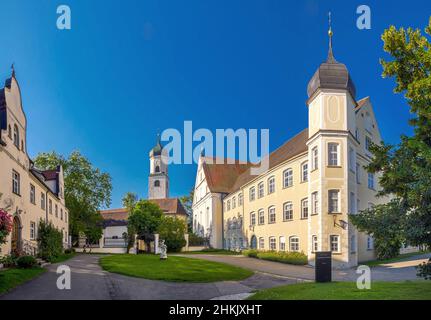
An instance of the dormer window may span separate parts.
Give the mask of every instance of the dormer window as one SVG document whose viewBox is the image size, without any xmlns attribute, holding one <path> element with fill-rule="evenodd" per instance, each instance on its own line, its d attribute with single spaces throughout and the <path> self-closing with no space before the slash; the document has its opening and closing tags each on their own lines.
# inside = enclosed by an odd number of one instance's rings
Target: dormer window
<svg viewBox="0 0 431 320">
<path fill-rule="evenodd" d="M 15 123 L 14 127 L 13 140 L 15 146 L 19 149 L 19 140 L 20 142 L 19 136 L 19 132 L 18 127 Z"/>
</svg>

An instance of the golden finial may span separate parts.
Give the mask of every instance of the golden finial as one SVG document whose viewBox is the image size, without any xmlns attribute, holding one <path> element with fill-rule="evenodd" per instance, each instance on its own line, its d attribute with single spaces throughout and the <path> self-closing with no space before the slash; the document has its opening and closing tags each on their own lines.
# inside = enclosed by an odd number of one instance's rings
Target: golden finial
<svg viewBox="0 0 431 320">
<path fill-rule="evenodd" d="M 15 77 L 15 69 L 14 64 L 16 63 L 12 63 L 11 67 L 12 71 L 12 77 Z"/>
<path fill-rule="evenodd" d="M 332 19 L 331 12 L 329 12 L 328 15 L 328 22 L 329 28 L 328 32 L 329 40 L 329 48 L 327 62 L 330 63 L 334 63 L 335 61 L 332 50 L 332 39 L 333 35 L 332 26 Z"/>
</svg>

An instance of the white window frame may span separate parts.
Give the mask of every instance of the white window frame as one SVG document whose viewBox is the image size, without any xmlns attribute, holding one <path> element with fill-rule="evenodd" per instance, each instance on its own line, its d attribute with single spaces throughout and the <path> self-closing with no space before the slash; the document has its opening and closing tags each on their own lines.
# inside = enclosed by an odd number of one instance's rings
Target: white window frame
<svg viewBox="0 0 431 320">
<path fill-rule="evenodd" d="M 265 223 L 265 211 L 262 209 L 261 208 L 258 212 L 258 225 L 264 225 Z"/>
<path fill-rule="evenodd" d="M 232 200 L 232 209 L 235 209 L 236 207 L 236 197 L 233 197 Z"/>
<path fill-rule="evenodd" d="M 30 240 L 36 240 L 36 223 L 32 221 L 30 221 Z"/>
<path fill-rule="evenodd" d="M 35 206 L 36 202 L 36 189 L 34 185 L 30 183 L 30 203 L 34 204 Z"/>
<path fill-rule="evenodd" d="M 317 146 L 312 149 L 312 170 L 317 170 L 318 168 L 318 160 L 319 156 L 318 152 L 318 148 Z"/>
<path fill-rule="evenodd" d="M 293 220 L 293 203 L 292 201 L 288 201 L 283 204 L 283 221 L 289 221 Z M 286 213 L 290 212 L 289 213 L 289 214 Z"/>
<path fill-rule="evenodd" d="M 13 170 L 12 171 L 12 192 L 17 195 L 20 195 L 20 175 L 17 171 Z"/>
<path fill-rule="evenodd" d="M 301 219 L 308 219 L 309 215 L 309 209 L 308 198 L 305 198 L 301 200 Z"/>
<path fill-rule="evenodd" d="M 351 235 L 350 240 L 350 253 L 354 254 L 355 253 L 357 252 L 357 246 L 356 239 L 356 235 Z"/>
<path fill-rule="evenodd" d="M 231 204 L 230 200 L 227 200 L 227 211 L 230 211 L 231 209 Z"/>
<path fill-rule="evenodd" d="M 268 194 L 271 194 L 275 192 L 275 178 L 276 177 L 272 176 L 268 179 Z"/>
<path fill-rule="evenodd" d="M 41 208 L 42 210 L 46 210 L 46 198 L 45 193 L 41 192 Z"/>
<path fill-rule="evenodd" d="M 314 253 L 318 251 L 318 239 L 317 235 L 312 235 L 312 246 L 311 248 L 313 253 Z"/>
<path fill-rule="evenodd" d="M 355 172 L 356 168 L 356 157 L 354 149 L 351 147 L 349 147 L 349 169 L 353 172 Z"/>
<path fill-rule="evenodd" d="M 332 190 L 328 190 L 328 213 L 340 213 L 340 190 L 336 189 L 330 189 Z M 336 195 L 336 199 L 332 196 L 332 195 Z M 334 203 L 334 198 L 337 201 L 335 202 Z M 335 207 L 334 205 L 335 203 Z"/>
<path fill-rule="evenodd" d="M 265 248 L 264 238 L 262 237 L 261 236 L 258 240 L 258 246 L 260 250 L 264 250 Z"/>
<path fill-rule="evenodd" d="M 368 188 L 372 190 L 375 190 L 375 178 L 373 173 L 368 172 L 368 180 L 367 178 L 368 184 Z"/>
<path fill-rule="evenodd" d="M 328 153 L 328 166 L 338 166 L 340 165 L 339 152 L 339 143 L 331 142 L 329 143 L 328 144 L 328 149 L 327 147 Z"/>
<path fill-rule="evenodd" d="M 316 191 L 311 194 L 312 204 L 311 202 L 312 207 L 311 214 L 313 215 L 317 215 L 319 212 L 319 198 L 318 191 Z"/>
<path fill-rule="evenodd" d="M 289 251 L 294 252 L 299 252 L 300 250 L 300 246 L 299 237 L 295 236 L 291 236 L 290 238 L 289 236 Z"/>
<path fill-rule="evenodd" d="M 361 182 L 361 166 L 357 161 L 356 166 L 356 180 L 357 184 L 360 184 Z"/>
<path fill-rule="evenodd" d="M 256 189 L 253 185 L 253 187 L 250 187 L 249 192 L 249 200 L 250 202 L 255 200 L 256 198 Z"/>
<path fill-rule="evenodd" d="M 250 224 L 251 226 L 255 226 L 256 224 L 256 211 L 255 213 L 254 211 L 250 213 Z"/>
<path fill-rule="evenodd" d="M 258 185 L 258 199 L 263 198 L 265 194 L 264 193 L 264 182 L 260 182 Z"/>
<path fill-rule="evenodd" d="M 372 251 L 370 250 L 374 250 L 374 240 L 372 236 L 370 235 L 368 235 L 367 238 L 367 250 Z"/>
<path fill-rule="evenodd" d="M 301 164 L 301 182 L 307 182 L 309 177 L 308 178 L 309 172 L 308 167 L 308 163 L 307 161 Z"/>
<path fill-rule="evenodd" d="M 284 169 L 283 176 L 283 188 L 287 188 L 293 186 L 293 169 L 289 168 L 285 170 Z"/>
<path fill-rule="evenodd" d="M 240 193 L 238 195 L 238 206 L 242 206 L 243 204 L 243 195 L 244 194 Z"/>
<path fill-rule="evenodd" d="M 268 208 L 268 224 L 272 224 L 276 223 L 276 213 L 275 206 L 272 206 Z"/>
<path fill-rule="evenodd" d="M 340 235 L 333 234 L 329 236 L 329 247 L 331 252 L 336 253 L 340 253 L 341 251 Z M 334 243 L 336 246 L 336 251 L 334 248 Z"/>
<path fill-rule="evenodd" d="M 279 239 L 279 250 L 282 251 L 286 251 L 286 240 L 284 236 L 280 236 Z"/>
<path fill-rule="evenodd" d="M 272 236 L 270 237 L 269 238 L 269 250 L 271 251 L 275 251 L 277 250 L 276 239 L 276 238 Z"/>
</svg>

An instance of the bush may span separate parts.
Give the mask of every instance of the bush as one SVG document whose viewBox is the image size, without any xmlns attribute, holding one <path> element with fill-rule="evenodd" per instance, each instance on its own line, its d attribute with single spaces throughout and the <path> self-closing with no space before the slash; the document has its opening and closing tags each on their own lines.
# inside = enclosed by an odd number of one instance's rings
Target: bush
<svg viewBox="0 0 431 320">
<path fill-rule="evenodd" d="M 59 256 L 63 253 L 63 247 L 62 243 L 63 237 L 62 233 L 53 226 L 52 223 L 47 223 L 41 220 L 39 224 L 38 233 L 38 238 L 39 256 L 43 259 L 50 262 L 54 259 Z"/>
<path fill-rule="evenodd" d="M 430 258 L 428 262 L 423 262 L 423 263 L 416 267 L 417 271 L 417 276 L 420 277 L 424 278 L 426 280 L 431 280 L 431 260 Z"/>
<path fill-rule="evenodd" d="M 37 263 L 36 259 L 32 256 L 20 256 L 16 261 L 17 266 L 18 268 L 27 269 L 34 267 Z"/>
<path fill-rule="evenodd" d="M 184 221 L 179 219 L 170 217 L 168 216 L 164 216 L 160 225 L 158 229 L 159 235 L 159 240 L 164 240 L 166 245 L 169 252 L 180 252 L 182 248 L 186 245 L 185 235 L 186 231 L 186 225 Z"/>
<path fill-rule="evenodd" d="M 302 252 L 282 252 L 268 251 L 248 250 L 243 251 L 243 255 L 248 256 L 246 257 L 256 258 L 264 260 L 272 261 L 295 265 L 305 265 L 308 263 L 308 259 L 306 255 Z"/>
<path fill-rule="evenodd" d="M 189 236 L 189 246 L 203 246 L 208 244 L 208 239 L 204 237 L 201 237 L 193 233 L 190 233 Z"/>
<path fill-rule="evenodd" d="M 67 254 L 74 254 L 76 252 L 74 248 L 69 248 L 65 250 L 64 253 Z"/>
<path fill-rule="evenodd" d="M 17 256 L 13 255 L 7 255 L 0 258 L 0 264 L 3 264 L 5 268 L 6 267 L 15 267 L 16 265 Z"/>
</svg>

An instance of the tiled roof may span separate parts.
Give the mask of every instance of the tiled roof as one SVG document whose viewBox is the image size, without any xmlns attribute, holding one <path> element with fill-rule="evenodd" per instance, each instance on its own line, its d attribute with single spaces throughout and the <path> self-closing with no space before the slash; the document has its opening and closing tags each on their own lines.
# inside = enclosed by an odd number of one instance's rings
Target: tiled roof
<svg viewBox="0 0 431 320">
<path fill-rule="evenodd" d="M 209 188 L 211 192 L 222 193 L 231 193 L 240 189 L 243 185 L 257 177 L 251 174 L 252 164 L 207 164 L 204 158 L 203 167 Z M 284 144 L 269 155 L 269 169 L 270 169 L 291 158 L 307 151 L 308 129 L 305 129 Z"/>
<path fill-rule="evenodd" d="M 163 199 L 154 199 L 148 200 L 158 205 L 162 210 L 166 214 L 187 215 L 186 211 L 181 203 L 178 198 L 167 198 Z M 118 209 L 103 210 L 99 212 L 104 220 L 116 220 L 127 221 L 129 214 L 126 208 L 122 208 Z"/>
<path fill-rule="evenodd" d="M 57 174 L 58 174 L 57 170 L 48 170 L 44 171 L 40 171 L 43 176 L 44 176 L 45 180 L 56 180 L 57 178 Z"/>
</svg>

